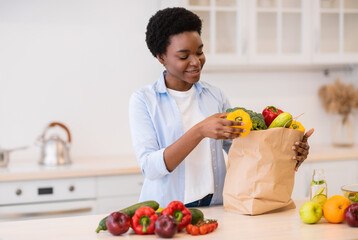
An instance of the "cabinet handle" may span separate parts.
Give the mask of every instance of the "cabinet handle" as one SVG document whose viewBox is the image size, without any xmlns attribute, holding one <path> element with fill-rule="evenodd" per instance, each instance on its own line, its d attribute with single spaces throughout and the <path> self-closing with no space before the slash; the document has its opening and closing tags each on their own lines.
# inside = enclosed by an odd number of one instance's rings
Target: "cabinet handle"
<svg viewBox="0 0 358 240">
<path fill-rule="evenodd" d="M 17 189 L 15 192 L 17 196 L 20 196 L 22 194 L 22 190 L 21 189 Z"/>
<path fill-rule="evenodd" d="M 71 185 L 69 188 L 70 193 L 71 192 L 74 192 L 75 188 L 75 186 Z"/>
</svg>

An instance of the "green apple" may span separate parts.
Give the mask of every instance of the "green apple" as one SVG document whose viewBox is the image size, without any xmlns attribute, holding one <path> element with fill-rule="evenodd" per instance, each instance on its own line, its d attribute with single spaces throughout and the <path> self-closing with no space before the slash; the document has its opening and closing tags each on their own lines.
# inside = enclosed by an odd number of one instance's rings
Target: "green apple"
<svg viewBox="0 0 358 240">
<path fill-rule="evenodd" d="M 300 216 L 303 222 L 306 223 L 312 224 L 317 222 L 321 219 L 322 215 L 322 207 L 319 203 L 311 201 L 309 202 L 307 202 L 302 205 L 299 211 Z"/>
<path fill-rule="evenodd" d="M 323 206 L 324 204 L 327 200 L 327 196 L 323 194 L 319 194 L 315 196 L 314 197 L 312 200 L 314 202 L 316 202 L 320 204 L 323 209 Z"/>
</svg>

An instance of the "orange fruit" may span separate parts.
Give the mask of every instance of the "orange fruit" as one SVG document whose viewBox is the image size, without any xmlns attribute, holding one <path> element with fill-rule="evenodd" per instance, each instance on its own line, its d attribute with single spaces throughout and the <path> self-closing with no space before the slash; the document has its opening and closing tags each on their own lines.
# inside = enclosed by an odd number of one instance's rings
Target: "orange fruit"
<svg viewBox="0 0 358 240">
<path fill-rule="evenodd" d="M 323 208 L 323 214 L 326 220 L 331 223 L 339 223 L 343 222 L 344 218 L 344 210 L 350 205 L 350 201 L 346 198 L 340 195 L 336 195 L 331 197 L 324 203 Z"/>
</svg>

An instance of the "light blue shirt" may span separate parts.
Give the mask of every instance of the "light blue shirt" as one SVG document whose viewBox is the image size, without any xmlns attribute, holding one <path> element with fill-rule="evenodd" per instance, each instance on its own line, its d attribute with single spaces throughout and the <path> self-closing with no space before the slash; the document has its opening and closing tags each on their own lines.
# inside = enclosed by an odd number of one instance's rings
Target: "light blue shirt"
<svg viewBox="0 0 358 240">
<path fill-rule="evenodd" d="M 154 200 L 158 202 L 161 206 L 166 207 L 170 202 L 175 200 L 184 202 L 185 174 L 185 160 L 180 163 L 173 171 L 169 172 L 166 167 L 163 154 L 166 147 L 172 144 L 183 135 L 183 130 L 180 112 L 174 99 L 168 94 L 164 77 L 166 73 L 165 71 L 154 84 L 143 87 L 132 94 L 129 105 L 129 116 L 131 135 L 134 150 L 142 172 L 145 178 L 142 189 L 139 201 Z M 223 204 L 223 188 L 226 172 L 226 167 L 223 152 L 223 148 L 227 153 L 231 145 L 231 140 L 220 140 L 210 139 L 210 144 L 214 181 L 214 192 L 211 205 Z M 221 113 L 231 106 L 229 102 L 220 89 L 208 83 L 200 81 L 194 85 L 200 110 L 204 116 L 208 117 L 216 113 Z"/>
</svg>

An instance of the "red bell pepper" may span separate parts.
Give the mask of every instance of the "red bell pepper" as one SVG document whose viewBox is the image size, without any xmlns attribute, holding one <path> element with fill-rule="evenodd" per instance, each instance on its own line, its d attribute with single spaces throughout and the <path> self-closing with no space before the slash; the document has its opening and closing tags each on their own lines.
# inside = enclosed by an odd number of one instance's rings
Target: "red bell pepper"
<svg viewBox="0 0 358 240">
<path fill-rule="evenodd" d="M 279 114 L 283 113 L 283 111 L 273 106 L 268 106 L 263 110 L 262 114 L 264 118 L 266 126 L 269 127 L 272 122 Z"/>
<path fill-rule="evenodd" d="M 178 224 L 178 232 L 179 232 L 189 224 L 191 223 L 192 216 L 190 211 L 186 208 L 182 202 L 178 201 L 173 201 L 168 204 L 168 206 L 161 212 L 161 216 L 162 215 L 166 214 L 171 215 L 177 220 Z"/>
<path fill-rule="evenodd" d="M 134 231 L 138 234 L 153 234 L 155 229 L 155 223 L 158 218 L 158 216 L 155 211 L 155 210 L 150 207 L 144 206 L 137 209 L 134 215 L 131 219 L 131 225 Z"/>
</svg>

